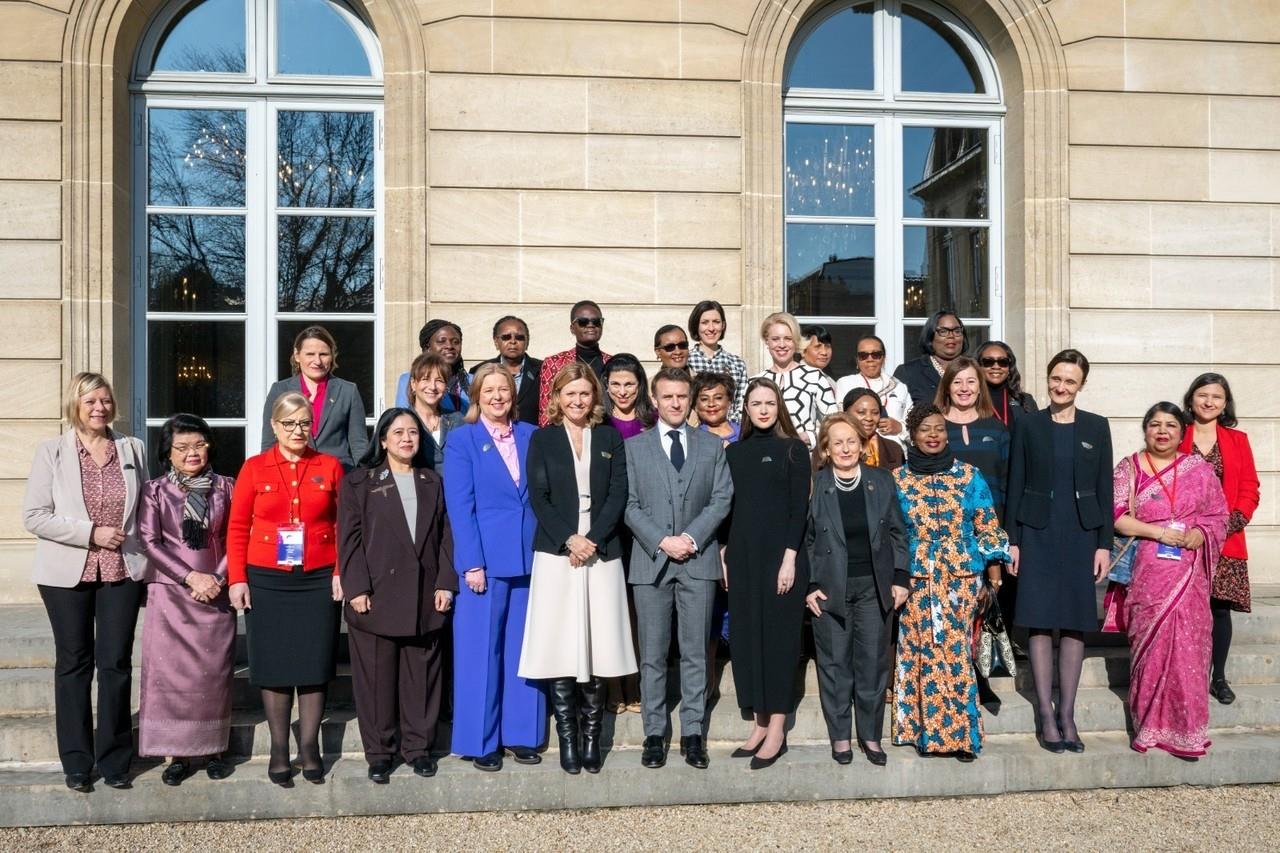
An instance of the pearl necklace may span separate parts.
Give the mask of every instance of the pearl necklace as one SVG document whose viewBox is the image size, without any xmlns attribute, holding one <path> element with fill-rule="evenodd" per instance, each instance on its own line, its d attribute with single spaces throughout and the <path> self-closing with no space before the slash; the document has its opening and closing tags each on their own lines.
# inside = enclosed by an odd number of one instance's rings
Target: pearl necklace
<svg viewBox="0 0 1280 853">
<path fill-rule="evenodd" d="M 861 472 L 860 467 L 854 477 L 850 480 L 846 480 L 835 474 L 834 479 L 836 488 L 843 492 L 851 492 L 857 489 L 860 482 Z"/>
</svg>

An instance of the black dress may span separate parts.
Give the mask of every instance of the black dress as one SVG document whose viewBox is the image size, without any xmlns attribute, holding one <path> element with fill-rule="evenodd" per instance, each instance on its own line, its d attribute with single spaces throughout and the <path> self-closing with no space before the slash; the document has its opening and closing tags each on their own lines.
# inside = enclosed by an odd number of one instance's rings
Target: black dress
<svg viewBox="0 0 1280 853">
<path fill-rule="evenodd" d="M 1075 424 L 1051 422 L 1053 442 L 1053 495 L 1048 526 L 1041 529 L 1021 525 L 1019 532 L 1020 556 L 1015 614 L 1016 623 L 1027 628 L 1090 631 L 1098 629 L 1096 592 L 1092 570 L 1099 532 L 1082 528 L 1073 496 L 1075 487 L 1073 474 L 1075 434 Z"/>
<path fill-rule="evenodd" d="M 729 446 L 726 452 L 734 487 L 734 501 L 726 552 L 732 665 L 739 707 L 759 714 L 790 713 L 795 705 L 795 678 L 801 655 L 801 632 L 808 579 L 808 563 L 804 540 L 809 497 L 810 469 L 807 447 L 799 440 L 754 432 L 749 438 Z M 795 585 L 784 595 L 777 594 L 777 576 L 786 548 L 797 551 Z"/>
</svg>

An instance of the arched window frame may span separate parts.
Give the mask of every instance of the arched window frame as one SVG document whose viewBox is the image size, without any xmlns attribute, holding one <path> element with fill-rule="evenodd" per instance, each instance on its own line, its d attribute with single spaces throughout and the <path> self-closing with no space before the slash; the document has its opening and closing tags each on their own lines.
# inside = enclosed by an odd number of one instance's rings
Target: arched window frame
<svg viewBox="0 0 1280 853">
<path fill-rule="evenodd" d="M 257 453 L 261 415 L 269 386 L 278 379 L 281 353 L 293 344 L 279 334 L 281 322 L 369 323 L 372 341 L 372 395 L 366 395 L 367 425 L 372 425 L 383 407 L 384 369 L 385 214 L 383 78 L 381 51 L 373 27 L 342 0 L 330 1 L 355 34 L 369 62 L 370 76 L 285 75 L 277 72 L 275 43 L 278 0 L 246 0 L 246 73 L 154 71 L 152 65 L 171 24 L 202 0 L 166 4 L 153 18 L 139 44 L 130 81 L 132 144 L 131 316 L 134 393 L 132 422 L 139 433 L 154 432 L 168 413 L 148 411 L 149 361 L 166 354 L 148 352 L 150 322 L 185 321 L 196 323 L 243 322 L 245 343 L 244 415 L 205 417 L 214 429 L 244 429 L 244 456 Z M 248 137 L 244 207 L 212 210 L 196 207 L 181 210 L 194 215 L 214 212 L 245 217 L 245 308 L 244 312 L 153 311 L 148 308 L 148 215 L 172 211 L 148 201 L 148 111 L 152 109 L 243 109 Z M 373 123 L 373 209 L 330 208 L 315 210 L 277 206 L 275 185 L 276 117 L 281 110 L 370 113 Z M 277 310 L 278 224 L 282 215 L 322 215 L 329 216 L 368 216 L 374 221 L 373 312 L 281 312 Z M 339 333 L 338 375 L 352 380 L 342 369 L 342 339 Z"/>
<path fill-rule="evenodd" d="M 988 48 L 962 19 L 932 0 L 874 0 L 873 6 L 874 86 L 865 90 L 783 87 L 783 167 L 786 172 L 787 131 L 793 124 L 861 125 L 874 129 L 875 215 L 864 217 L 831 217 L 788 214 L 783 198 L 784 258 L 787 224 L 875 225 L 875 314 L 855 316 L 796 313 L 801 324 L 821 324 L 830 327 L 872 327 L 887 345 L 885 372 L 918 355 L 918 334 L 927 317 L 907 317 L 904 307 L 904 227 L 981 227 L 987 230 L 988 311 L 981 317 L 963 316 L 971 344 L 1004 336 L 1004 229 L 1003 156 L 1005 106 L 1000 79 Z M 988 134 L 987 167 L 988 217 L 982 220 L 917 218 L 904 216 L 902 131 L 911 127 L 985 128 Z M 967 49 L 983 81 L 983 93 L 945 93 L 902 91 L 902 7 L 918 8 L 939 20 Z M 832 16 L 864 2 L 843 0 L 825 6 L 799 26 L 789 46 L 783 81 L 804 41 Z M 787 310 L 786 268 L 784 259 L 783 308 Z"/>
</svg>

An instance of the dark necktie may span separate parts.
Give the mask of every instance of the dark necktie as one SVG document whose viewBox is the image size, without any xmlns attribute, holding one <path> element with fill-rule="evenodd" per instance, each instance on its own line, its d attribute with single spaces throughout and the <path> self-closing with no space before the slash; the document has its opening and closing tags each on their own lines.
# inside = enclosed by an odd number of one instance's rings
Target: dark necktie
<svg viewBox="0 0 1280 853">
<path fill-rule="evenodd" d="M 672 441 L 670 455 L 670 459 L 673 466 L 677 471 L 681 470 L 685 461 L 685 453 L 680 439 L 681 435 L 679 430 L 673 429 L 668 431 L 668 435 Z"/>
</svg>

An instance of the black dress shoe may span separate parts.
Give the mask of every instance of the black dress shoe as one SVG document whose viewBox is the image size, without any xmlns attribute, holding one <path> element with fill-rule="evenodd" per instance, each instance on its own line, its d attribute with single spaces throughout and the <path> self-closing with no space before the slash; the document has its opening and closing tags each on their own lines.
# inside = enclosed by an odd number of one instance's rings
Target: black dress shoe
<svg viewBox="0 0 1280 853">
<path fill-rule="evenodd" d="M 666 761 L 666 749 L 663 737 L 660 735 L 655 736 L 648 736 L 644 739 L 641 759 L 644 767 L 654 769 L 664 766 Z"/>
<path fill-rule="evenodd" d="M 389 783 L 392 770 L 392 761 L 381 760 L 370 764 L 368 770 L 368 778 L 376 784 L 384 785 Z"/>
<path fill-rule="evenodd" d="M 511 754 L 516 763 L 526 765 L 536 765 L 541 763 L 542 757 L 534 748 L 518 746 L 508 746 L 503 748 Z"/>
<path fill-rule="evenodd" d="M 704 738 L 700 735 L 682 736 L 680 742 L 680 753 L 684 756 L 686 764 L 697 769 L 706 769 L 709 764 L 709 758 L 705 748 Z"/>
<path fill-rule="evenodd" d="M 859 747 L 867 761 L 876 766 L 886 766 L 887 762 L 887 754 L 883 750 L 875 751 L 866 748 L 865 744 L 859 743 Z"/>
<path fill-rule="evenodd" d="M 233 771 L 232 765 L 223 758 L 216 756 L 209 759 L 206 768 L 206 773 L 209 778 L 213 780 L 221 780 L 230 776 Z"/>
<path fill-rule="evenodd" d="M 1085 746 L 1083 742 L 1079 740 L 1065 740 L 1064 738 L 1063 744 L 1066 750 L 1077 754 L 1085 752 Z"/>
<path fill-rule="evenodd" d="M 839 751 L 832 749 L 831 754 L 832 759 L 838 764 L 843 765 L 848 765 L 852 763 L 853 757 L 853 752 L 851 749 L 847 750 Z"/>
<path fill-rule="evenodd" d="M 435 759 L 429 755 L 424 755 L 417 758 L 413 761 L 413 770 L 416 775 L 425 778 L 433 777 L 437 771 L 437 763 Z"/>
<path fill-rule="evenodd" d="M 472 763 L 475 768 L 487 772 L 496 772 L 502 770 L 503 756 L 501 749 L 484 756 L 473 758 Z"/>
<path fill-rule="evenodd" d="M 1211 686 L 1210 693 L 1220 704 L 1229 705 L 1235 701 L 1236 695 L 1225 678 L 1213 681 Z"/>
<path fill-rule="evenodd" d="M 753 770 L 765 769 L 771 766 L 789 750 L 785 739 L 776 754 L 769 758 L 761 758 L 758 754 L 752 757 L 749 767 Z"/>
<path fill-rule="evenodd" d="M 189 767 L 184 759 L 176 758 L 164 769 L 161 779 L 164 785 L 176 787 L 180 785 L 188 775 Z"/>
<path fill-rule="evenodd" d="M 125 773 L 119 773 L 104 776 L 103 782 L 109 787 L 120 790 L 130 789 L 132 787 L 130 777 Z"/>
<path fill-rule="evenodd" d="M 1052 741 L 1048 740 L 1041 734 L 1037 732 L 1036 737 L 1039 744 L 1042 748 L 1053 753 L 1058 754 L 1065 752 L 1066 748 L 1065 741 L 1061 740 Z"/>
<path fill-rule="evenodd" d="M 763 739 L 753 748 L 749 749 L 742 747 L 736 748 L 730 755 L 731 758 L 749 758 L 754 756 L 758 751 L 763 743 Z"/>
<path fill-rule="evenodd" d="M 82 793 L 87 793 L 92 791 L 91 776 L 86 773 L 70 773 L 65 776 L 66 787 L 74 791 Z"/>
<path fill-rule="evenodd" d="M 971 763 L 975 761 L 977 756 L 971 752 L 961 750 L 956 752 L 955 756 L 958 761 L 962 763 Z"/>
</svg>

